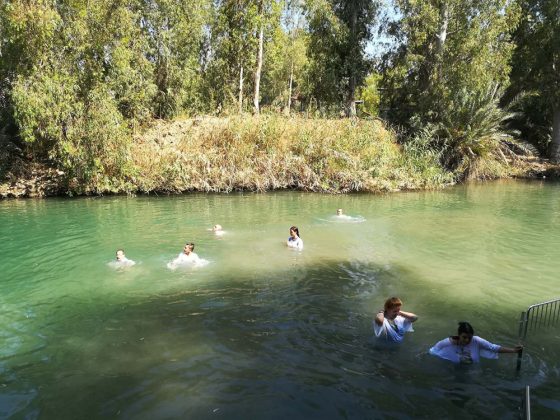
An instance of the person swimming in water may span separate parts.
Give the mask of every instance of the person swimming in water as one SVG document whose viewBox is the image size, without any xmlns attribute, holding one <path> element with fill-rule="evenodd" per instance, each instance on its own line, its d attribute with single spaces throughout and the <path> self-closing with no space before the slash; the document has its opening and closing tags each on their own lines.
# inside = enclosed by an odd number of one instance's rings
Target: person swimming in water
<svg viewBox="0 0 560 420">
<path fill-rule="evenodd" d="M 299 234 L 299 230 L 296 226 L 292 226 L 289 231 L 290 235 L 286 243 L 288 247 L 293 248 L 300 250 L 304 249 L 303 248 L 303 242 Z"/>
<path fill-rule="evenodd" d="M 172 261 L 168 264 L 168 268 L 173 269 L 177 268 L 177 266 L 182 265 L 199 265 L 202 261 L 198 255 L 194 252 L 195 244 L 191 242 L 192 243 L 186 243 L 184 247 L 182 252 Z"/>
<path fill-rule="evenodd" d="M 412 323 L 418 320 L 418 316 L 412 313 L 402 311 L 403 302 L 397 297 L 392 297 L 386 300 L 383 310 L 378 312 L 374 320 L 374 332 L 376 336 L 384 338 L 388 341 L 398 343 L 403 342 L 405 332 L 413 332 Z"/>
<path fill-rule="evenodd" d="M 340 208 L 338 208 L 336 212 L 336 216 L 333 217 L 337 220 L 346 221 L 357 221 L 360 219 L 358 218 L 343 214 L 343 210 Z"/>
<path fill-rule="evenodd" d="M 336 214 L 330 216 L 329 220 L 334 222 L 351 223 L 360 223 L 365 221 L 365 219 L 361 216 L 352 216 L 344 214 L 343 209 L 339 207 L 336 211 Z"/>
<path fill-rule="evenodd" d="M 222 236 L 225 232 L 220 224 L 217 224 L 213 226 L 211 230 L 217 236 Z"/>
<path fill-rule="evenodd" d="M 510 348 L 494 344 L 478 336 L 474 336 L 474 330 L 470 323 L 466 322 L 459 322 L 457 335 L 448 337 L 435 344 L 429 351 L 430 354 L 455 363 L 470 364 L 479 362 L 481 357 L 492 359 L 498 358 L 498 353 L 520 353 L 524 347 L 519 345 L 513 348 Z"/>
<path fill-rule="evenodd" d="M 118 249 L 116 252 L 116 258 L 113 264 L 121 267 L 136 265 L 135 261 L 131 260 L 126 257 L 123 249 Z"/>
</svg>

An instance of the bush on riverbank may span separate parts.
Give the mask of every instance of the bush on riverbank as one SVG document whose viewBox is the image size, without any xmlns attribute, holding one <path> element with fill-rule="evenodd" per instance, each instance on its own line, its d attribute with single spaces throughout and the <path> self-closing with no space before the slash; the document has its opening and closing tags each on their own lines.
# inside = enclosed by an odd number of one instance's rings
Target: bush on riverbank
<svg viewBox="0 0 560 420">
<path fill-rule="evenodd" d="M 264 115 L 259 117 L 241 116 L 226 118 L 208 117 L 155 122 L 147 129 L 131 138 L 124 136 L 117 142 L 127 147 L 117 148 L 105 147 L 102 153 L 95 156 L 99 164 L 94 175 L 86 178 L 76 176 L 84 171 L 78 158 L 71 161 L 43 163 L 25 160 L 25 152 L 9 153 L 12 157 L 2 155 L 3 180 L 0 184 L 0 197 L 40 196 L 61 194 L 80 195 L 86 194 L 167 192 L 178 193 L 187 191 L 228 192 L 236 190 L 263 191 L 277 189 L 293 189 L 332 193 L 357 191 L 374 192 L 413 189 L 434 189 L 452 183 L 460 174 L 450 172 L 441 167 L 442 152 L 435 148 L 428 135 L 419 135 L 402 145 L 397 144 L 395 134 L 377 120 L 311 119 L 296 116 L 289 118 L 277 115 Z M 495 177 L 553 175 L 547 163 L 528 158 L 518 157 L 505 160 L 487 159 L 473 161 L 468 168 L 470 178 L 487 179 Z M 114 153 L 119 157 L 105 162 L 103 156 Z"/>
<path fill-rule="evenodd" d="M 255 117 L 210 118 L 176 121 L 171 124 L 159 122 L 133 142 L 132 154 L 136 171 L 131 183 L 141 192 L 160 191 L 178 192 L 185 191 L 205 191 L 228 192 L 234 190 L 262 191 L 289 188 L 318 192 L 385 191 L 400 189 L 437 188 L 453 181 L 451 175 L 442 169 L 435 154 L 403 149 L 396 143 L 395 136 L 378 121 L 339 119 L 307 119 L 299 117 L 288 118 L 274 115 Z"/>
</svg>

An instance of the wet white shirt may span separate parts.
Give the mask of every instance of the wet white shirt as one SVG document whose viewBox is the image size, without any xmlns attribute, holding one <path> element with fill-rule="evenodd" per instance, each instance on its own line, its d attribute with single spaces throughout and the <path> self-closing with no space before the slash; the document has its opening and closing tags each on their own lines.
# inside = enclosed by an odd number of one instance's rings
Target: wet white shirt
<svg viewBox="0 0 560 420">
<path fill-rule="evenodd" d="M 172 264 L 178 265 L 179 264 L 196 264 L 200 262 L 200 258 L 199 257 L 196 253 L 192 252 L 191 251 L 188 255 L 184 253 L 180 253 L 177 257 L 177 258 L 173 260 Z"/>
<path fill-rule="evenodd" d="M 449 338 L 444 339 L 435 344 L 430 350 L 429 353 L 435 356 L 457 363 L 478 363 L 481 357 L 492 359 L 498 358 L 498 353 L 501 347 L 501 346 L 492 343 L 478 336 L 473 336 L 471 342 L 467 345 L 454 344 L 454 342 Z"/>
<path fill-rule="evenodd" d="M 303 249 L 303 243 L 302 239 L 298 237 L 296 238 L 289 237 L 287 241 L 287 246 L 291 248 L 295 248 L 301 250 Z"/>
</svg>

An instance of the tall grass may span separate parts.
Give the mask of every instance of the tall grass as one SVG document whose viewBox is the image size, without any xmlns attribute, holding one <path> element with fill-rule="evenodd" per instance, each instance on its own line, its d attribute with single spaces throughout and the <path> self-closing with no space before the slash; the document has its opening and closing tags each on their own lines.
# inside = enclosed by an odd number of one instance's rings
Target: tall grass
<svg viewBox="0 0 560 420">
<path fill-rule="evenodd" d="M 273 115 L 263 115 L 259 117 L 243 116 L 179 120 L 172 123 L 158 123 L 136 138 L 131 147 L 134 173 L 126 184 L 141 192 L 176 192 L 191 191 L 228 192 L 236 190 L 263 191 L 277 189 L 293 189 L 333 193 L 359 191 L 376 192 L 403 189 L 437 188 L 453 181 L 452 177 L 439 164 L 438 156 L 431 151 L 409 146 L 402 148 L 396 143 L 396 136 L 379 121 L 339 119 L 311 119 Z"/>
</svg>

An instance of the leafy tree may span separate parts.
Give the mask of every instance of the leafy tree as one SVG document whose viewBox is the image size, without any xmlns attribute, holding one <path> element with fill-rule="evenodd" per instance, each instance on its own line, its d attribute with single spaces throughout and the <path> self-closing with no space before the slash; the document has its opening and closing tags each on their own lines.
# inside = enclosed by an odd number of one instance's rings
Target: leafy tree
<svg viewBox="0 0 560 420">
<path fill-rule="evenodd" d="M 508 34 L 515 28 L 519 15 L 519 8 L 509 0 L 432 0 L 424 2 L 409 0 L 396 0 L 403 18 L 391 27 L 391 32 L 402 42 L 385 60 L 383 85 L 386 93 L 383 99 L 391 120 L 415 130 L 429 125 L 434 128 L 434 139 L 447 149 L 447 162 L 453 168 L 466 167 L 463 163 L 464 158 L 474 160 L 488 155 L 488 148 L 497 147 L 495 141 L 507 118 L 499 112 L 497 95 L 509 83 L 510 59 L 514 46 Z M 481 135 L 480 140 L 473 139 L 471 135 Z"/>
<path fill-rule="evenodd" d="M 235 104 L 242 110 L 244 101 L 243 99 L 248 88 L 245 79 L 254 68 L 255 62 L 257 41 L 254 31 L 258 17 L 258 12 L 255 2 L 250 0 L 220 0 L 215 3 L 215 7 L 210 27 L 210 34 L 207 42 L 208 56 L 204 72 L 206 94 L 217 109 L 227 108 Z"/>
<path fill-rule="evenodd" d="M 310 38 L 309 52 L 310 56 L 310 78 L 314 81 L 313 94 L 317 99 L 332 103 L 344 102 L 347 115 L 355 115 L 355 98 L 356 90 L 368 73 L 371 66 L 365 55 L 365 44 L 372 36 L 371 29 L 376 16 L 379 2 L 369 0 L 350 0 L 346 1 L 332 0 L 309 0 L 307 4 Z"/>
<path fill-rule="evenodd" d="M 18 74 L 27 75 L 33 71 L 33 67 L 38 61 L 42 61 L 49 56 L 49 45 L 55 42 L 57 32 L 62 23 L 62 19 L 53 6 L 53 2 L 43 1 L 27 5 L 22 2 L 13 2 L 5 0 L 0 0 L 0 129 L 4 131 L 13 129 L 16 125 L 14 114 L 13 101 L 11 96 L 12 84 Z"/>
<path fill-rule="evenodd" d="M 260 90 L 265 46 L 265 42 L 268 44 L 271 40 L 275 29 L 280 25 L 280 16 L 282 9 L 282 1 L 276 0 L 257 0 L 257 18 L 255 32 L 258 39 L 257 48 L 255 69 L 254 78 L 254 92 L 253 99 L 254 113 L 260 114 Z"/>
<path fill-rule="evenodd" d="M 513 59 L 512 86 L 509 93 L 514 95 L 522 91 L 530 91 L 538 94 L 532 96 L 525 102 L 524 111 L 525 118 L 523 127 L 525 135 L 542 149 L 548 149 L 548 154 L 554 161 L 560 161 L 560 0 L 520 0 L 522 20 L 514 36 L 518 46 Z"/>
<path fill-rule="evenodd" d="M 200 64 L 203 58 L 205 43 L 205 34 L 210 17 L 212 4 L 211 0 L 191 0 L 187 1 L 167 0 L 144 0 L 142 6 L 142 27 L 147 36 L 149 48 L 145 48 L 147 58 L 155 67 L 155 78 L 154 82 L 157 87 L 157 93 L 155 99 L 155 116 L 166 118 L 172 117 L 182 112 L 190 112 L 207 108 L 206 100 L 201 97 L 202 89 L 202 70 Z"/>
<path fill-rule="evenodd" d="M 285 2 L 285 7 L 282 13 L 282 23 L 274 26 L 267 47 L 263 71 L 263 102 L 282 108 L 289 112 L 292 106 L 292 98 L 301 98 L 302 92 L 301 88 L 304 78 L 304 71 L 307 61 L 307 43 L 308 39 L 304 27 L 304 19 L 302 13 L 302 6 L 299 1 Z"/>
<path fill-rule="evenodd" d="M 453 98 L 457 92 L 464 90 L 483 94 L 495 84 L 506 86 L 510 69 L 509 62 L 514 46 L 507 35 L 517 24 L 519 13 L 518 7 L 509 0 L 432 0 L 423 2 L 411 0 L 395 0 L 403 18 L 391 26 L 390 32 L 401 43 L 385 60 L 383 85 L 388 90 L 385 99 L 390 110 L 390 118 L 400 123 L 406 123 L 414 116 L 424 123 L 440 121 L 453 106 Z"/>
<path fill-rule="evenodd" d="M 134 121 L 150 114 L 151 99 L 150 94 L 152 68 L 142 53 L 143 39 L 137 28 L 138 14 L 134 2 L 116 3 L 109 1 L 88 2 L 79 0 L 69 1 L 37 1 L 31 2 L 2 2 L 3 40 L 7 60 L 2 60 L 2 77 L 10 81 L 6 97 L 12 110 L 11 115 L 28 150 L 38 159 L 51 159 L 84 185 L 105 183 L 106 179 L 123 177 L 128 167 L 124 164 L 130 138 L 129 126 L 124 120 Z"/>
<path fill-rule="evenodd" d="M 363 112 L 371 116 L 377 116 L 379 112 L 379 108 L 381 99 L 378 88 L 379 88 L 379 83 L 381 79 L 381 75 L 377 73 L 372 73 L 365 78 L 364 83 L 358 90 L 358 98 L 364 102 L 361 107 Z"/>
</svg>

